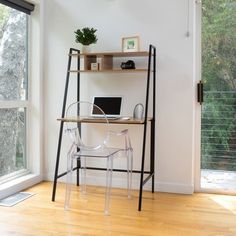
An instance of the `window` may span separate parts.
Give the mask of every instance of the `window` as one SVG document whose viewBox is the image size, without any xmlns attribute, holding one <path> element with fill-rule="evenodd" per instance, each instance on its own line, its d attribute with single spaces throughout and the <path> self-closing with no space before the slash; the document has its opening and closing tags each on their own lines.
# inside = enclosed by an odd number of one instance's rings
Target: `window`
<svg viewBox="0 0 236 236">
<path fill-rule="evenodd" d="M 28 19 L 28 15 L 25 13 L 2 4 L 0 4 L 0 182 L 27 173 L 27 118 L 29 105 L 28 98 Z"/>
</svg>

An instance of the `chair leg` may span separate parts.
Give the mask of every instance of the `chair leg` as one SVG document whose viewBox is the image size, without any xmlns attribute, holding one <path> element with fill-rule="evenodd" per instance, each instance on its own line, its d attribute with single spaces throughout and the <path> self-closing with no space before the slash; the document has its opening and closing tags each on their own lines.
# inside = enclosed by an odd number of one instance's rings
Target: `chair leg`
<svg viewBox="0 0 236 236">
<path fill-rule="evenodd" d="M 86 192 L 86 157 L 82 157 L 82 156 L 80 157 L 81 163 L 81 189 L 83 194 L 87 193 Z"/>
<path fill-rule="evenodd" d="M 126 150 L 127 164 L 127 193 L 129 199 L 130 193 L 130 157 L 129 150 Z"/>
<path fill-rule="evenodd" d="M 132 183 L 132 177 L 133 161 L 133 150 L 131 149 L 130 148 L 127 152 L 127 188 L 128 198 L 131 199 L 131 195 Z"/>
<path fill-rule="evenodd" d="M 65 210 L 69 210 L 70 206 L 71 189 L 72 181 L 73 166 L 74 158 L 74 154 L 75 153 L 71 152 L 69 154 L 68 152 L 67 159 L 67 169 L 66 186 L 66 194 L 65 198 L 64 207 Z"/>
<path fill-rule="evenodd" d="M 111 194 L 112 179 L 113 163 L 113 156 L 109 156 L 111 157 L 108 157 L 107 161 L 107 165 L 106 180 L 106 187 L 105 202 L 105 206 L 104 213 L 105 215 L 109 215 L 110 196 Z"/>
</svg>

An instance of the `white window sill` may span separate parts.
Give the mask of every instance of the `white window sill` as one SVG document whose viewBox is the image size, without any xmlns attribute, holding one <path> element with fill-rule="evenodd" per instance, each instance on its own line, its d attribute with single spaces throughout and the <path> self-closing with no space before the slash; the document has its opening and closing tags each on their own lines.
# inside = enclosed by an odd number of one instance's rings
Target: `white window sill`
<svg viewBox="0 0 236 236">
<path fill-rule="evenodd" d="M 28 174 L 23 176 L 22 176 L 12 180 L 4 183 L 0 185 L 0 199 L 4 198 L 17 192 L 22 191 L 22 190 L 30 187 L 42 181 L 42 177 L 40 175 L 36 174 Z"/>
</svg>

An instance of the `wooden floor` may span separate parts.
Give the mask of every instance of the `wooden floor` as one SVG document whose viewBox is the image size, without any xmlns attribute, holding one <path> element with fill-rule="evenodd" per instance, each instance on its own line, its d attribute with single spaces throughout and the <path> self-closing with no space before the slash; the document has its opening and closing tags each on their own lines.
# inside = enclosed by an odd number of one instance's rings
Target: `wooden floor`
<svg viewBox="0 0 236 236">
<path fill-rule="evenodd" d="M 104 194 L 104 189 L 97 187 L 89 187 L 87 196 L 81 195 L 77 187 L 73 187 L 72 200 L 72 209 L 69 211 L 64 211 L 63 207 L 64 195 L 64 185 L 59 183 L 57 194 L 56 202 L 51 202 L 51 197 L 52 183 L 45 182 L 26 190 L 36 194 L 32 197 L 12 207 L 0 207 L 0 236 L 16 235 L 18 236 L 25 235 L 41 236 L 54 235 L 60 236 L 73 235 L 140 235 L 149 236 L 147 235 L 164 236 L 168 235 L 175 236 L 206 236 L 204 235 L 214 236 L 219 235 L 236 236 L 236 196 L 231 196 L 207 194 L 182 195 L 161 193 L 152 194 L 149 192 L 144 192 L 143 205 L 143 211 L 137 212 L 138 194 L 135 190 L 133 193 L 134 197 L 130 200 L 127 199 L 125 190 L 115 189 L 112 192 L 111 209 L 111 216 L 103 216 Z"/>
</svg>

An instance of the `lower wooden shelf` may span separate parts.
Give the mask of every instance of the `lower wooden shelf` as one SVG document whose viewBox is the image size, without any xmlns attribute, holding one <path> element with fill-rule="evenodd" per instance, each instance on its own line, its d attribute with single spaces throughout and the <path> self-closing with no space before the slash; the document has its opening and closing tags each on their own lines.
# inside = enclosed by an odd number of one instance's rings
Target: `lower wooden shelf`
<svg viewBox="0 0 236 236">
<path fill-rule="evenodd" d="M 69 70 L 69 72 L 74 73 L 86 72 L 87 73 L 133 73 L 145 72 L 149 71 L 146 69 L 122 69 L 124 70 L 120 69 L 104 69 L 102 70 Z"/>
</svg>

